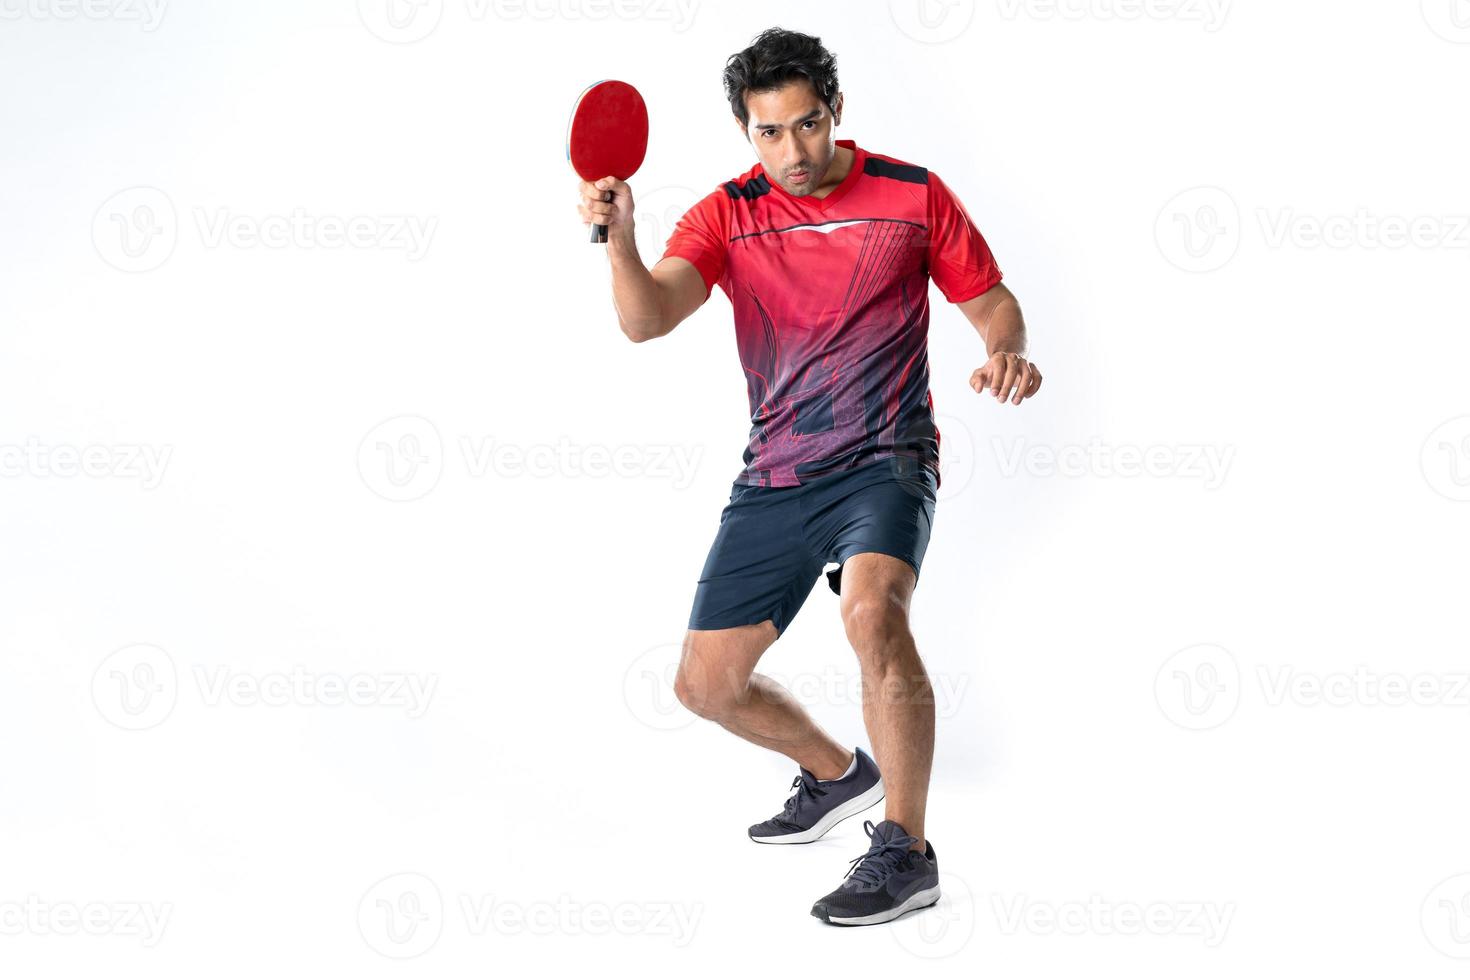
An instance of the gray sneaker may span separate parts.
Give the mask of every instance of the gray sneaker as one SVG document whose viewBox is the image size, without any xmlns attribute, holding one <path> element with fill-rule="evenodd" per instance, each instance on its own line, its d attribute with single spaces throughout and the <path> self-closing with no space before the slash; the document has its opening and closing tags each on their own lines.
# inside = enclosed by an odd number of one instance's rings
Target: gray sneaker
<svg viewBox="0 0 1470 980">
<path fill-rule="evenodd" d="M 826 781 L 817 780 L 811 772 L 803 768 L 792 784 L 793 791 L 780 814 L 749 828 L 749 837 L 756 842 L 776 844 L 795 844 L 812 842 L 820 838 L 842 820 L 855 815 L 884 799 L 884 787 L 876 763 L 860 748 L 855 748 L 856 766 L 852 773 L 842 778 Z"/>
<path fill-rule="evenodd" d="M 812 915 L 830 924 L 854 926 L 888 922 L 910 911 L 935 905 L 940 897 L 937 858 L 930 842 L 922 854 L 909 848 L 918 838 L 907 834 L 896 822 L 884 820 L 875 827 L 870 821 L 864 821 L 864 830 L 870 835 L 871 845 L 867 853 L 854 860 L 846 878 L 838 888 L 813 904 Z"/>
</svg>

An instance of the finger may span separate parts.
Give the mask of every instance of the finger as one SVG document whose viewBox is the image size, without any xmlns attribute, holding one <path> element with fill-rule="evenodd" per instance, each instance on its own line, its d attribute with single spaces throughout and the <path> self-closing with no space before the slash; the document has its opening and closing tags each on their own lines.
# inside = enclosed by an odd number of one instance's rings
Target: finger
<svg viewBox="0 0 1470 980">
<path fill-rule="evenodd" d="M 579 206 L 578 210 L 584 219 L 600 225 L 607 225 L 618 219 L 618 211 L 615 205 L 593 203 L 587 206 Z"/>
<path fill-rule="evenodd" d="M 989 394 L 998 400 L 1000 399 L 1001 386 L 1004 381 L 1007 366 L 1005 354 L 997 354 L 989 365 L 991 369 L 990 388 Z"/>
<path fill-rule="evenodd" d="M 995 389 L 995 396 L 999 402 L 1004 402 L 1009 396 L 1010 390 L 1014 386 L 1016 369 L 1015 360 L 1009 356 L 1005 356 L 1005 369 L 1003 374 L 997 371 L 1000 379 Z"/>
<path fill-rule="evenodd" d="M 1033 364 L 1031 370 L 1032 380 L 1026 397 L 1030 397 L 1038 391 L 1042 381 L 1042 376 L 1039 370 L 1038 371 Z"/>
<path fill-rule="evenodd" d="M 974 370 L 970 379 L 970 386 L 978 393 L 983 393 L 988 383 L 988 366 Z"/>
<path fill-rule="evenodd" d="M 608 201 L 604 201 L 594 198 L 584 199 L 582 205 L 591 213 L 605 216 L 614 212 L 618 207 L 617 202 Z"/>
<path fill-rule="evenodd" d="M 1012 404 L 1019 405 L 1023 399 L 1030 383 L 1030 364 L 1022 359 L 1017 374 L 1015 391 L 1012 397 Z"/>
<path fill-rule="evenodd" d="M 596 188 L 611 195 L 628 192 L 628 186 L 625 182 L 614 177 L 608 176 L 596 182 Z"/>
</svg>

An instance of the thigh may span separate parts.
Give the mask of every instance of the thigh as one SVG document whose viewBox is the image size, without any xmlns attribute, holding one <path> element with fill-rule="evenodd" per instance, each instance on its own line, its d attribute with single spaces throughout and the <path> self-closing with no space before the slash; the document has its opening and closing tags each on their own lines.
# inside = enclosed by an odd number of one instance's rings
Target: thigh
<svg viewBox="0 0 1470 980">
<path fill-rule="evenodd" d="M 906 620 L 917 576 L 910 562 L 879 552 L 859 552 L 849 556 L 841 567 L 840 612 L 845 623 L 857 610 L 866 610 L 865 616 L 893 616 L 900 620 Z"/>
<path fill-rule="evenodd" d="M 682 649 L 676 684 L 688 694 L 702 701 L 716 700 L 736 696 L 742 691 L 761 657 L 777 638 L 777 631 L 770 619 L 758 623 L 720 629 L 687 631 Z"/>
<path fill-rule="evenodd" d="M 916 583 L 932 530 L 936 501 L 937 482 L 928 470 L 913 474 L 904 461 L 890 459 L 854 472 L 848 480 L 830 485 L 820 499 L 814 499 L 808 527 L 815 536 L 812 544 L 825 561 L 839 562 L 839 568 L 828 574 L 831 589 L 842 596 L 845 571 L 850 558 L 863 554 L 888 556 L 907 568 L 912 577 L 909 589 Z M 876 567 L 888 569 L 891 575 L 903 580 L 902 570 L 892 562 L 879 562 Z"/>
<path fill-rule="evenodd" d="M 770 621 L 777 636 L 783 633 L 809 594 L 821 572 L 822 560 L 809 552 L 802 532 L 800 503 L 794 491 L 784 488 L 736 487 L 727 505 L 697 584 L 688 625 L 690 631 L 709 632 Z"/>
</svg>

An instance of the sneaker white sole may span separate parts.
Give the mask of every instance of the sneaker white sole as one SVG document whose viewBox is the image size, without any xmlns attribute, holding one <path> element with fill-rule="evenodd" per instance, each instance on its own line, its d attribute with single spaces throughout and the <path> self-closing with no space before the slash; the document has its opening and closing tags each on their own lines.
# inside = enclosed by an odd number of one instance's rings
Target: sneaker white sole
<svg viewBox="0 0 1470 980">
<path fill-rule="evenodd" d="M 865 810 L 883 800 L 885 796 L 884 784 L 881 779 L 869 790 L 833 809 L 809 829 L 785 835 L 758 837 L 750 835 L 751 839 L 759 843 L 778 844 L 798 844 L 812 842 L 822 837 L 840 822 Z"/>
<path fill-rule="evenodd" d="M 908 912 L 934 905 L 940 898 L 940 888 L 937 884 L 930 888 L 919 891 L 894 908 L 867 916 L 851 917 L 828 916 L 825 921 L 837 925 L 867 925 L 884 923 L 897 918 Z"/>
</svg>

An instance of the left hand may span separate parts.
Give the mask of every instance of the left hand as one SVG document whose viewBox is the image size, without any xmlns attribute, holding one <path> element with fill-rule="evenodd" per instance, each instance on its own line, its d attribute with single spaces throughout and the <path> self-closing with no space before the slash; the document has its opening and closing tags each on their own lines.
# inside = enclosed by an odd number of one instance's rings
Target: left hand
<svg viewBox="0 0 1470 980">
<path fill-rule="evenodd" d="M 1003 403 L 1009 399 L 1012 404 L 1019 405 L 1023 399 L 1031 397 L 1040 387 L 1042 380 L 1040 371 L 1023 357 L 1015 353 L 997 352 L 991 356 L 986 365 L 974 371 L 969 382 L 978 394 L 990 389 L 997 401 Z"/>
</svg>

